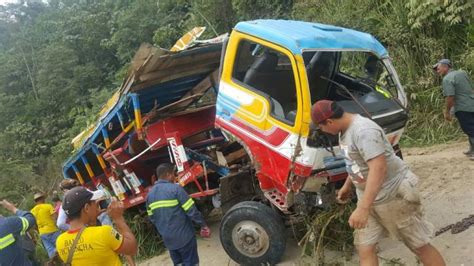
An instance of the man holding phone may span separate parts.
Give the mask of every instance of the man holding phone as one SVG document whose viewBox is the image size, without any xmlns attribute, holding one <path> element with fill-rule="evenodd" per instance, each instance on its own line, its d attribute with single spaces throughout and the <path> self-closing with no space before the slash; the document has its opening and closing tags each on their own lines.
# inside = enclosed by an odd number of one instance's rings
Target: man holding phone
<svg viewBox="0 0 474 266">
<path fill-rule="evenodd" d="M 75 187 L 67 192 L 64 198 L 62 207 L 70 220 L 70 229 L 59 236 L 56 243 L 58 252 L 61 259 L 66 263 L 72 263 L 76 265 L 121 265 L 118 254 L 131 255 L 135 255 L 138 249 L 138 245 L 134 235 L 126 223 L 123 216 L 124 208 L 123 203 L 119 202 L 114 199 L 108 207 L 107 212 L 116 226 L 117 231 L 109 225 L 94 226 L 100 213 L 99 201 L 104 198 L 104 194 L 101 190 L 95 191 L 90 191 L 83 187 Z"/>
</svg>

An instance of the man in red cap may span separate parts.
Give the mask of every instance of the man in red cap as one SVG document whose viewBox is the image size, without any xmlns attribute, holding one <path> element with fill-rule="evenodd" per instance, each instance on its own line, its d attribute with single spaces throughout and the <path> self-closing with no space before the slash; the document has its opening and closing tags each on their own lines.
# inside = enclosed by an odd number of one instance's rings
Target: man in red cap
<svg viewBox="0 0 474 266">
<path fill-rule="evenodd" d="M 335 135 L 339 135 L 339 143 L 341 152 L 345 158 L 347 172 L 349 176 L 343 186 L 337 193 L 337 199 L 341 202 L 347 202 L 351 195 L 354 184 L 359 203 L 349 219 L 350 226 L 355 229 L 354 236 L 354 243 L 358 251 L 361 265 L 378 265 L 378 259 L 376 253 L 376 246 L 380 239 L 388 234 L 400 240 L 419 257 L 424 265 L 446 265 L 440 253 L 430 243 L 432 236 L 433 226 L 424 219 L 419 194 L 416 188 L 417 178 L 409 169 L 405 162 L 396 156 L 393 149 L 381 127 L 371 120 L 360 115 L 345 112 L 337 103 L 327 100 L 322 100 L 315 103 L 312 108 L 311 115 L 312 121 L 324 132 Z"/>
</svg>

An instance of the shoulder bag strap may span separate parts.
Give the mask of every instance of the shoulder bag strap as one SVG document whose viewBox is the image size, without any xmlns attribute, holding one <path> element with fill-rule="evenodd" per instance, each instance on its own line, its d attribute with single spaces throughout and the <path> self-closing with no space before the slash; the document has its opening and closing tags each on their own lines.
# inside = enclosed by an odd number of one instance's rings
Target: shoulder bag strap
<svg viewBox="0 0 474 266">
<path fill-rule="evenodd" d="M 76 248 L 76 246 L 79 240 L 81 235 L 85 228 L 86 227 L 82 227 L 76 236 L 72 245 L 69 251 L 68 258 L 66 264 L 67 265 L 71 265 L 73 256 Z"/>
</svg>

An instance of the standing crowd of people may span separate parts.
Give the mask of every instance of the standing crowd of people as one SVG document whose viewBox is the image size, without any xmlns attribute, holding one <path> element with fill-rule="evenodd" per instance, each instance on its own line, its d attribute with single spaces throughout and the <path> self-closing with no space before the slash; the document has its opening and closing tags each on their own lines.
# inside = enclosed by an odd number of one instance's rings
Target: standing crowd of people
<svg viewBox="0 0 474 266">
<path fill-rule="evenodd" d="M 56 194 L 53 198 L 54 206 L 46 201 L 46 196 L 40 192 L 34 195 L 35 206 L 29 211 L 20 210 L 7 200 L 3 200 L 0 204 L 15 215 L 8 217 L 0 217 L 0 265 L 37 265 L 34 257 L 35 243 L 29 246 L 25 234 L 31 229 L 37 227 L 41 242 L 53 265 L 57 263 L 56 258 L 66 265 L 122 265 L 121 254 L 129 266 L 135 265 L 133 258 L 137 253 L 138 245 L 136 238 L 124 219 L 124 204 L 114 198 L 107 199 L 105 193 L 101 190 L 92 191 L 80 185 L 75 179 L 64 179 L 58 187 L 65 193 L 62 202 Z M 196 265 L 200 263 L 197 251 L 197 243 L 194 231 L 193 222 L 201 227 L 200 233 L 201 237 L 210 237 L 210 230 L 201 214 L 183 188 L 174 182 L 175 177 L 174 168 L 171 164 L 162 164 L 156 170 L 157 182 L 149 194 L 147 201 L 147 211 L 151 221 L 160 233 L 175 265 Z M 105 209 L 100 208 L 106 200 L 109 204 Z"/>
<path fill-rule="evenodd" d="M 375 247 L 384 236 L 392 236 L 403 242 L 420 260 L 425 265 L 445 265 L 444 259 L 436 248 L 430 244 L 434 228 L 424 217 L 419 193 L 416 187 L 417 177 L 395 153 L 382 128 L 371 120 L 360 115 L 346 112 L 336 102 L 321 100 L 312 105 L 311 120 L 324 132 L 339 136 L 339 146 L 345 160 L 348 177 L 336 196 L 341 203 L 348 202 L 354 189 L 359 201 L 348 222 L 354 230 L 354 243 L 358 252 L 361 265 L 379 265 Z M 103 191 L 91 191 L 81 186 L 75 180 L 67 179 L 60 183 L 60 189 L 65 193 L 62 204 L 57 196 L 54 200 L 56 207 L 45 202 L 46 196 L 40 193 L 34 195 L 35 206 L 30 212 L 18 209 L 6 200 L 1 201 L 0 205 L 15 215 L 8 217 L 0 217 L 0 265 L 31 265 L 31 246 L 25 236 L 30 229 L 37 226 L 42 244 L 50 258 L 57 256 L 67 265 L 122 265 L 119 255 L 124 255 L 128 265 L 134 265 L 133 256 L 137 253 L 138 245 L 135 237 L 123 217 L 124 205 L 113 198 L 106 209 L 101 208 L 99 203 L 105 199 Z M 148 194 L 146 205 L 149 218 L 160 234 L 172 260 L 175 265 L 199 265 L 199 259 L 193 223 L 200 226 L 201 237 L 209 237 L 211 233 L 203 217 L 183 188 L 174 182 L 176 178 L 173 165 L 165 163 L 157 167 L 156 174 L 158 180 Z M 451 121 L 454 113 L 469 140 L 469 149 L 464 153 L 474 161 L 474 92 L 471 81 L 465 71 L 453 70 L 450 60 L 442 59 L 432 67 L 443 79 L 443 93 L 446 98 L 444 114 L 446 120 Z"/>
</svg>

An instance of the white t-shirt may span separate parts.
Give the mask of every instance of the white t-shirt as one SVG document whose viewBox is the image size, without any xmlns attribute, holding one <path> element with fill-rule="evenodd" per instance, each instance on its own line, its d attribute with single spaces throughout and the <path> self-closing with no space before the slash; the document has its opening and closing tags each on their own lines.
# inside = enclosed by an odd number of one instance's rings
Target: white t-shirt
<svg viewBox="0 0 474 266">
<path fill-rule="evenodd" d="M 375 199 L 374 204 L 382 203 L 392 198 L 396 193 L 398 187 L 401 182 L 406 176 L 409 170 L 405 162 L 395 155 L 394 151 L 385 134 L 381 127 L 371 120 L 356 114 L 350 126 L 343 134 L 340 134 L 339 139 L 340 147 L 346 162 L 346 169 L 350 177 L 356 188 L 358 198 L 361 199 L 364 192 L 369 170 L 367 162 L 371 159 L 383 154 L 387 164 L 387 173 L 383 184 Z"/>
</svg>

